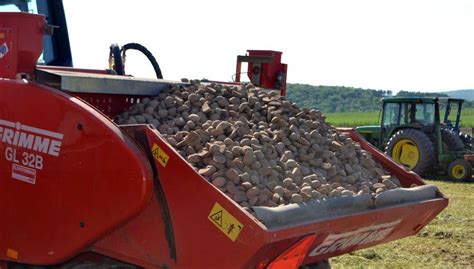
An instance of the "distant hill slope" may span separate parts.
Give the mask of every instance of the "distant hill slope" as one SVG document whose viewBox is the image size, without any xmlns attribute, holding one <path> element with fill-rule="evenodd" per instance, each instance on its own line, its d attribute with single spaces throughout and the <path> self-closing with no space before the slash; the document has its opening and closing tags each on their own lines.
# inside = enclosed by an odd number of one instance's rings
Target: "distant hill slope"
<svg viewBox="0 0 474 269">
<path fill-rule="evenodd" d="M 326 113 L 333 112 L 370 111 L 375 111 L 379 109 L 381 97 L 390 96 L 393 92 L 382 90 L 373 90 L 348 87 L 330 86 L 315 86 L 304 84 L 287 84 L 287 95 L 290 100 L 302 107 L 315 108 L 320 110 Z"/>
<path fill-rule="evenodd" d="M 450 97 L 457 98 L 465 99 L 470 101 L 474 101 L 474 89 L 467 89 L 465 90 L 458 90 L 443 92 L 444 93 L 450 96 Z"/>
<path fill-rule="evenodd" d="M 380 108 L 380 98 L 392 96 L 392 91 L 355 88 L 339 86 L 316 86 L 305 84 L 287 84 L 287 97 L 301 107 L 315 108 L 325 113 L 344 112 L 355 112 L 378 111 Z M 416 92 L 400 91 L 394 96 L 415 97 L 447 97 L 447 93 L 426 93 Z M 463 108 L 474 107 L 474 102 L 466 102 Z"/>
<path fill-rule="evenodd" d="M 445 93 L 430 93 L 418 92 L 404 91 L 400 91 L 394 96 L 401 97 L 431 97 L 429 98 L 436 97 L 448 97 L 450 96 Z"/>
</svg>

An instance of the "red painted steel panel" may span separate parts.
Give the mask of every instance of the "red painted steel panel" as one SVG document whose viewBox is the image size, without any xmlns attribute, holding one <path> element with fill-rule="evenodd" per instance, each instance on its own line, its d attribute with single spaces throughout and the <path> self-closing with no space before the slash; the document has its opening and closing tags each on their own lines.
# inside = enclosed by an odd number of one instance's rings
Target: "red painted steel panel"
<svg viewBox="0 0 474 269">
<path fill-rule="evenodd" d="M 73 97 L 54 89 L 18 80 L 0 80 L 0 218 L 0 260 L 12 260 L 20 262 L 39 264 L 50 264 L 66 260 L 76 255 L 105 233 L 122 224 L 145 208 L 150 201 L 153 188 L 151 170 L 145 157 L 133 141 L 121 133 L 120 129 L 96 110 Z"/>
<path fill-rule="evenodd" d="M 96 243 L 95 242 L 93 250 L 104 255 L 113 257 L 117 259 L 148 268 L 171 268 L 168 266 L 175 263 L 171 256 L 169 247 L 167 242 L 163 212 L 156 195 L 153 195 L 151 202 L 147 209 L 123 226 L 115 230 Z"/>
</svg>

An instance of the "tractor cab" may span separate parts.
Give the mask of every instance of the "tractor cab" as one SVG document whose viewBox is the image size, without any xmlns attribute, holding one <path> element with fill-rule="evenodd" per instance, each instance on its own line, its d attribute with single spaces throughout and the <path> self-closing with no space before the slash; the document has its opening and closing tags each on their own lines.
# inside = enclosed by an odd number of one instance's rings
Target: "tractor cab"
<svg viewBox="0 0 474 269">
<path fill-rule="evenodd" d="M 462 99 L 447 98 L 446 107 L 443 124 L 444 127 L 451 129 L 457 133 L 461 132 L 460 131 L 460 119 L 461 115 L 462 105 L 465 101 Z"/>
<path fill-rule="evenodd" d="M 437 99 L 427 98 L 384 98 L 382 100 L 383 108 L 380 129 L 380 137 L 383 144 L 385 144 L 394 133 L 400 129 L 411 128 L 420 129 L 427 133 L 433 133 L 439 124 L 439 109 Z"/>
<path fill-rule="evenodd" d="M 437 123 L 439 123 L 438 111 L 439 111 L 437 99 L 425 98 L 386 98 L 382 100 L 383 107 L 381 124 L 380 128 L 381 132 L 382 141 L 387 142 L 388 138 L 395 132 L 401 129 L 408 128 L 423 129 L 424 132 L 434 132 L 434 128 Z"/>
<path fill-rule="evenodd" d="M 420 129 L 427 133 L 433 133 L 439 124 L 439 107 L 436 99 L 430 98 L 405 98 L 391 97 L 381 99 L 382 109 L 380 117 L 380 125 L 366 126 L 360 126 L 355 128 L 357 132 L 361 134 L 365 139 L 375 146 L 382 150 L 385 150 L 385 145 L 393 134 L 402 129 L 411 128 Z"/>
<path fill-rule="evenodd" d="M 446 108 L 444 118 L 442 125 L 442 127 L 450 130 L 458 136 L 461 140 L 466 150 L 474 150 L 472 136 L 466 133 L 462 132 L 460 127 L 461 123 L 461 118 L 462 106 L 465 100 L 462 99 L 448 98 L 445 104 L 442 103 L 440 106 L 446 105 Z"/>
</svg>

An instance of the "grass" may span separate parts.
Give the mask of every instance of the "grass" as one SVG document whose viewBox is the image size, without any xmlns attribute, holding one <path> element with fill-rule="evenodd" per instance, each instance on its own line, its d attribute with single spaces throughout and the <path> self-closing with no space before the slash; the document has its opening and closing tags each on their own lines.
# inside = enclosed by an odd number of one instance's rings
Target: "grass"
<svg viewBox="0 0 474 269">
<path fill-rule="evenodd" d="M 474 108 L 471 108 L 467 109 L 463 109 L 463 110 L 461 114 L 461 126 L 467 128 L 474 128 Z"/>
<path fill-rule="evenodd" d="M 428 180 L 427 183 L 436 185 L 450 199 L 449 206 L 417 235 L 375 247 L 355 252 L 334 258 L 330 261 L 333 268 L 474 268 L 474 183 L 456 183 Z"/>
<path fill-rule="evenodd" d="M 326 121 L 335 126 L 340 127 L 351 127 L 367 125 L 377 125 L 379 121 L 379 112 L 338 112 L 334 113 L 325 113 Z"/>
<path fill-rule="evenodd" d="M 348 112 L 328 113 L 324 113 L 327 118 L 327 122 L 328 122 L 335 126 L 340 127 L 352 127 L 366 125 L 377 125 L 379 122 L 379 114 L 378 110 L 373 112 Z M 463 109 L 461 116 L 461 127 L 468 128 L 474 128 L 474 108 L 470 108 L 468 109 Z"/>
</svg>

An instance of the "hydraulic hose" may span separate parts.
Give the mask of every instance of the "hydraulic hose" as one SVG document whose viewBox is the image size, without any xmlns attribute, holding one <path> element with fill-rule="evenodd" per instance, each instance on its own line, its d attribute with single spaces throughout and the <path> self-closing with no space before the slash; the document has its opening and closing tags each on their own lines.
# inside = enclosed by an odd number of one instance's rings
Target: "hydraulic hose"
<svg viewBox="0 0 474 269">
<path fill-rule="evenodd" d="M 113 66 L 111 66 L 109 67 L 112 69 L 118 74 L 116 75 L 124 75 L 125 73 L 123 64 L 122 60 L 120 47 L 116 44 L 112 44 L 110 47 L 109 60 L 109 64 L 112 65 L 113 62 Z"/>
<path fill-rule="evenodd" d="M 125 57 L 126 51 L 130 49 L 137 50 L 143 53 L 148 59 L 151 63 L 154 69 L 157 78 L 159 79 L 163 79 L 163 76 L 159 65 L 156 59 L 150 51 L 143 46 L 137 43 L 129 43 L 125 45 L 124 45 L 121 50 L 124 59 Z"/>
</svg>

